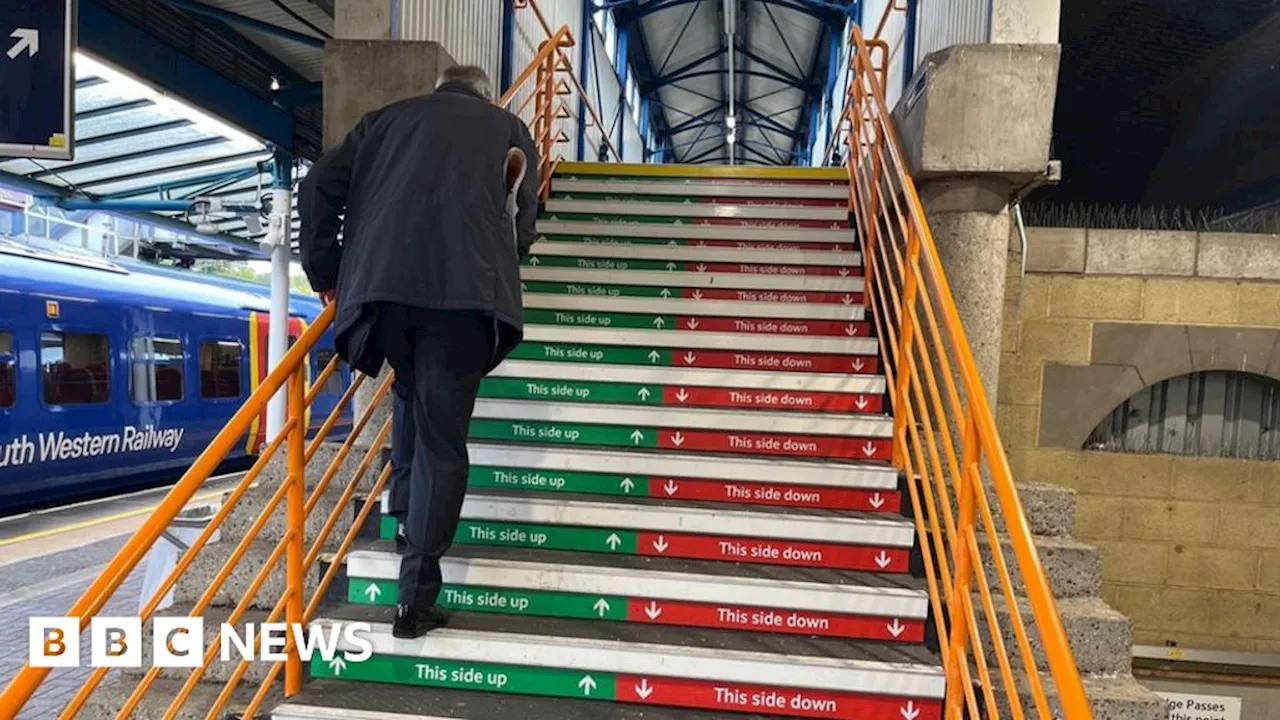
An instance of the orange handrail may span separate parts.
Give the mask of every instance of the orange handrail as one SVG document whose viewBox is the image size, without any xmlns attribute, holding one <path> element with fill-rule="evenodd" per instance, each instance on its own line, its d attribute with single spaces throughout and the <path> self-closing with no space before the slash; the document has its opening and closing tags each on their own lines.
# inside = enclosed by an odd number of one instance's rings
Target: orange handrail
<svg viewBox="0 0 1280 720">
<path fill-rule="evenodd" d="M 1063 713 L 1071 720 L 1092 720 L 1092 710 L 1015 486 L 977 366 L 914 183 L 909 173 L 885 97 L 883 71 L 890 54 L 882 41 L 867 41 L 855 26 L 850 35 L 850 88 L 844 118 L 849 130 L 847 168 L 850 180 L 850 205 L 862 241 L 866 302 L 871 306 L 886 358 L 885 371 L 894 411 L 893 461 L 906 474 L 947 681 L 945 716 L 949 720 L 968 716 L 1000 717 L 995 694 L 1001 690 L 1013 719 L 1028 717 L 1001 626 L 1000 609 L 1005 610 L 1036 717 L 1049 720 L 1053 715 L 1031 642 L 1031 630 L 1023 620 L 1014 577 L 1020 578 Z M 1012 575 L 1002 545 L 1006 538 L 1014 553 L 1017 575 Z M 885 64 L 872 62 L 872 48 L 884 51 Z M 997 533 L 996 508 L 1004 522 L 1004 536 Z M 999 505 L 994 508 L 988 494 L 993 492 Z"/>
<path fill-rule="evenodd" d="M 277 392 L 286 392 L 288 412 L 284 427 L 225 498 L 213 517 L 143 606 L 139 616 L 147 623 L 201 553 L 209 552 L 213 536 L 255 488 L 264 492 L 264 508 L 226 553 L 226 559 L 188 613 L 198 617 L 214 604 L 263 532 L 283 505 L 282 533 L 265 540 L 272 547 L 265 562 L 248 570 L 255 572 L 225 621 L 236 624 L 257 600 L 272 607 L 269 619 L 301 624 L 314 619 L 319 603 L 390 474 L 387 465 L 366 492 L 355 522 L 345 532 L 335 558 L 314 592 L 306 594 L 304 580 L 359 492 L 361 482 L 380 455 L 391 431 L 390 418 L 382 423 L 372 444 L 367 449 L 336 500 L 326 495 L 390 387 L 391 377 L 384 379 L 325 469 L 308 467 L 353 400 L 356 390 L 368 379 L 357 373 L 333 410 L 308 440 L 308 408 L 340 364 L 336 356 L 313 383 L 307 382 L 308 355 L 333 322 L 333 306 L 325 308 L 223 428 L 66 615 L 78 618 L 82 631 L 98 614 L 234 447 Z M 568 26 L 548 34 L 535 56 L 500 102 L 507 107 L 520 89 L 532 85 L 533 95 L 519 113 L 532 106 L 531 127 L 540 152 L 541 198 L 546 199 L 557 158 L 552 155 L 556 143 L 564 141 L 554 122 L 572 115 L 562 97 L 571 77 L 592 117 L 598 119 L 577 82 L 564 49 L 575 44 Z M 283 652 L 287 659 L 272 666 L 254 695 L 249 716 L 260 706 L 282 672 L 285 696 L 295 695 L 302 687 L 303 663 L 291 633 Z M 16 717 L 51 671 L 27 665 L 21 668 L 0 694 L 0 717 Z M 199 667 L 192 668 L 162 717 L 169 720 L 185 710 L 198 683 L 219 652 L 216 635 Z M 104 667 L 93 670 L 58 716 L 64 720 L 77 716 L 109 672 Z M 159 676 L 160 668 L 152 667 L 143 675 L 115 715 L 122 720 L 132 715 Z M 240 662 L 210 708 L 198 710 L 209 720 L 218 718 L 242 680 L 249 664 Z M 283 448 L 285 474 L 277 487 L 257 487 L 264 471 Z M 278 598 L 257 598 L 272 573 L 283 570 L 284 590 Z M 325 516 L 315 537 L 306 537 L 310 518 L 318 512 Z M 309 491 L 308 477 L 319 477 Z M 544 23 L 540 9 L 528 0 Z"/>
</svg>

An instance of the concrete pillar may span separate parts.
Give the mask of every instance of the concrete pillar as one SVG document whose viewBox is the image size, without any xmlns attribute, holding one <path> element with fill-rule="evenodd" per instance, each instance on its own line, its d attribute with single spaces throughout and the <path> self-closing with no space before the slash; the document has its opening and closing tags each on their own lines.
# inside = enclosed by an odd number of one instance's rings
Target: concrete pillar
<svg viewBox="0 0 1280 720">
<path fill-rule="evenodd" d="M 379 40 L 355 40 L 337 39 L 326 43 L 324 71 L 324 144 L 327 149 L 338 143 L 363 115 L 397 101 L 433 91 L 441 72 L 455 63 L 438 43 Z M 359 445 L 369 445 L 390 412 L 391 403 L 389 399 L 379 407 L 357 441 Z M 368 407 L 378 382 L 366 382 L 357 393 L 354 400 L 357 417 Z"/>
<path fill-rule="evenodd" d="M 334 7 L 334 37 L 339 39 L 360 40 L 387 40 L 396 39 L 394 33 L 398 23 L 397 12 L 399 3 L 392 0 L 336 0 Z"/>
<path fill-rule="evenodd" d="M 1044 173 L 1048 165 L 1059 60 L 1058 45 L 956 45 L 927 57 L 894 113 L 908 167 L 916 181 L 990 403 L 994 408 L 1000 355 L 1006 266 L 1010 230 L 1009 201 L 1016 191 Z"/>
</svg>

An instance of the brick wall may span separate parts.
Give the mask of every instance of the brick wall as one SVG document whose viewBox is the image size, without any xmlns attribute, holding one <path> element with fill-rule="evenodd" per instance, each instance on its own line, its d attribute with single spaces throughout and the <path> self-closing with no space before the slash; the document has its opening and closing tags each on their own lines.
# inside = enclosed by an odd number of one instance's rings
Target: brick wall
<svg viewBox="0 0 1280 720">
<path fill-rule="evenodd" d="M 1118 403 L 1141 388 L 1176 374 L 1203 369 L 1245 369 L 1276 377 L 1280 369 L 1280 274 L 1280 238 L 1265 236 L 1208 236 L 1191 233 L 1127 233 L 1032 229 L 1028 244 L 1028 273 L 1021 277 L 1021 253 L 1011 252 L 998 397 L 998 419 L 1016 478 L 1061 484 L 1079 491 L 1077 535 L 1104 550 L 1105 599 L 1134 620 L 1138 644 L 1176 643 L 1184 647 L 1280 653 L 1280 463 L 1080 451 L 1082 437 Z M 1254 347 L 1269 347 L 1276 356 L 1259 359 Z"/>
</svg>

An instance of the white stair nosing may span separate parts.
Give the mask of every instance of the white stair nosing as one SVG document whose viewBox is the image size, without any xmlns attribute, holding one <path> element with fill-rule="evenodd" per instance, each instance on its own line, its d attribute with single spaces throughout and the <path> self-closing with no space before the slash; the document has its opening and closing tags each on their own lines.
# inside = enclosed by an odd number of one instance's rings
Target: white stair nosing
<svg viewBox="0 0 1280 720">
<path fill-rule="evenodd" d="M 830 292 L 857 293 L 863 291 L 864 281 L 863 276 L 789 276 L 736 273 L 568 268 L 522 266 L 521 280 L 583 284 L 637 285 L 671 288 L 724 288 L 728 289 L 787 292 L 821 291 Z"/>
<path fill-rule="evenodd" d="M 819 206 L 781 206 L 722 203 L 717 204 L 645 201 L 614 201 L 606 200 L 550 198 L 546 203 L 546 213 L 597 214 L 616 216 L 645 216 L 742 219 L 774 219 L 828 221 L 845 221 L 848 217 L 848 209 L 843 207 Z"/>
<path fill-rule="evenodd" d="M 622 222 L 607 222 L 583 220 L 538 219 L 536 229 L 538 234 L 587 236 L 592 237 L 630 237 L 697 240 L 706 239 L 799 243 L 804 242 L 817 242 L 831 244 L 852 244 L 857 241 L 854 232 L 851 228 L 828 229 L 785 227 L 681 224 Z"/>
<path fill-rule="evenodd" d="M 650 348 L 672 348 L 695 351 L 699 350 L 859 356 L 870 356 L 878 354 L 878 341 L 874 338 L 827 336 L 749 334 L 704 332 L 677 330 L 620 329 L 554 325 L 529 324 L 525 326 L 524 341 L 530 342 L 634 346 Z"/>
<path fill-rule="evenodd" d="M 389 624 L 373 623 L 369 635 L 375 654 L 451 661 L 554 668 L 656 678 L 667 678 L 855 693 L 883 694 L 896 697 L 941 699 L 945 692 L 945 675 L 941 667 L 809 656 L 782 655 L 711 648 L 672 646 L 615 641 L 443 629 L 413 640 L 392 638 Z M 361 651 L 343 637 L 338 644 L 339 650 Z M 313 621 L 323 626 L 346 621 L 323 618 Z"/>
<path fill-rule="evenodd" d="M 742 606 L 919 620 L 928 617 L 928 596 L 923 590 L 836 585 L 823 583 L 619 568 L 468 558 L 446 557 L 440 562 L 444 583 L 480 587 L 565 592 L 587 595 L 616 595 L 631 598 Z M 399 576 L 400 556 L 392 552 L 354 551 L 347 558 L 347 575 L 352 578 L 395 581 Z"/>
<path fill-rule="evenodd" d="M 744 510 L 723 510 L 689 506 L 677 508 L 661 505 L 567 500 L 537 496 L 497 496 L 474 491 L 465 498 L 461 517 L 465 520 L 623 529 L 642 532 L 687 534 L 750 538 L 762 540 L 843 544 L 908 549 L 915 544 L 915 527 L 905 520 L 874 519 L 839 515 L 812 515 L 793 513 L 767 513 Z"/>
<path fill-rule="evenodd" d="M 839 304 L 744 302 L 724 300 L 697 300 L 685 298 L 644 298 L 624 296 L 578 295 L 527 292 L 523 295 L 525 308 L 600 313 L 624 313 L 654 315 L 678 315 L 790 320 L 825 320 L 843 322 L 860 322 L 865 320 L 865 307 L 860 304 L 845 305 Z"/>
<path fill-rule="evenodd" d="M 436 716 L 343 708 L 333 708 L 295 703 L 285 703 L 272 710 L 271 716 L 272 720 L 460 720 L 456 717 L 450 718 Z"/>
<path fill-rule="evenodd" d="M 707 179 L 688 182 L 669 181 L 615 180 L 589 180 L 574 178 L 553 178 L 551 192 L 627 195 L 655 195 L 793 199 L 832 199 L 847 200 L 849 193 L 848 184 L 802 183 L 777 183 L 717 182 Z"/>
<path fill-rule="evenodd" d="M 741 388 L 748 391 L 759 390 L 856 394 L 883 394 L 887 385 L 881 375 L 846 375 L 814 373 L 779 373 L 745 370 L 721 370 L 717 369 L 600 364 L 593 366 L 590 377 L 584 377 L 582 369 L 575 364 L 549 361 L 507 359 L 491 372 L 488 377 L 519 378 L 589 382 L 611 382 L 691 388 L 706 387 Z"/>
<path fill-rule="evenodd" d="M 856 489 L 896 491 L 898 487 L 898 472 L 889 466 L 830 462 L 818 463 L 805 461 L 743 457 L 704 456 L 685 453 L 636 453 L 631 451 L 568 448 L 546 449 L 487 443 L 468 443 L 471 466 L 514 468 L 567 472 L 577 471 L 742 482 L 804 485 Z"/>
<path fill-rule="evenodd" d="M 754 248 L 712 247 L 600 243 L 560 242 L 540 240 L 532 246 L 530 255 L 593 258 L 609 258 L 623 260 L 653 260 L 677 262 L 712 262 L 754 265 L 796 265 L 800 266 L 861 267 L 862 261 L 860 252 L 823 250 L 789 250 Z"/>
<path fill-rule="evenodd" d="M 765 410 L 747 412 L 735 409 L 692 408 L 680 406 L 637 406 L 585 403 L 565 403 L 557 401 L 480 398 L 476 402 L 473 418 L 481 419 L 537 422 L 691 429 L 864 438 L 887 438 L 892 436 L 893 421 L 886 416 L 827 413 L 800 413 Z"/>
</svg>

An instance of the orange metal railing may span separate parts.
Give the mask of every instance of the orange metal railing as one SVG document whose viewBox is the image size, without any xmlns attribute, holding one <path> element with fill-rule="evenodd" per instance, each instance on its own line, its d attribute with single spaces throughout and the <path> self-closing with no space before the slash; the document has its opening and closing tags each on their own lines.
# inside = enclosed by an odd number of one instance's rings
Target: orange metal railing
<svg viewBox="0 0 1280 720">
<path fill-rule="evenodd" d="M 272 439 L 196 538 L 143 606 L 140 615 L 145 626 L 236 510 L 253 491 L 265 505 L 245 530 L 187 614 L 203 617 L 222 595 L 235 572 L 253 575 L 222 622 L 239 625 L 255 607 L 270 607 L 267 617 L 253 616 L 254 622 L 311 622 L 358 533 L 367 520 L 389 476 L 389 464 L 369 484 L 362 481 L 377 460 L 391 430 L 390 417 L 377 428 L 373 442 L 366 449 L 355 446 L 392 383 L 389 376 L 380 382 L 370 403 L 322 471 L 311 463 L 367 378 L 359 373 L 311 439 L 307 437 L 307 409 L 338 367 L 336 356 L 313 383 L 307 384 L 308 355 L 333 321 L 332 305 L 318 316 L 205 450 L 66 614 L 78 619 L 82 632 L 104 607 L 234 447 L 238 445 L 271 398 L 282 389 L 288 396 L 288 417 L 281 433 Z M 540 153 L 541 198 L 545 199 L 558 156 L 554 146 L 568 139 L 556 130 L 557 121 L 574 117 L 563 98 L 572 91 L 563 78 L 571 78 L 601 136 L 601 144 L 612 150 L 608 136 L 579 84 L 564 49 L 575 43 L 567 25 L 552 32 L 534 0 L 523 0 L 519 6 L 533 9 L 548 36 L 501 102 L 505 108 L 532 79 L 533 91 L 517 112 L 529 123 Z M 249 697 L 241 684 L 250 662 L 239 661 L 214 700 L 202 699 L 193 710 L 193 692 L 220 653 L 220 636 L 213 634 L 200 666 L 189 670 L 167 704 L 163 720 L 200 713 L 210 720 L 220 717 L 238 691 Z M 284 650 L 287 660 L 272 664 L 245 707 L 236 706 L 242 717 L 253 717 L 273 691 L 290 697 L 302 689 L 303 663 L 291 632 Z M 51 670 L 27 664 L 0 693 L 0 718 L 14 717 L 34 695 Z M 318 586 L 308 595 L 305 581 L 358 496 L 363 497 L 359 511 L 346 529 Z M 153 666 L 140 678 L 114 715 L 119 719 L 129 718 L 161 677 L 161 669 Z M 92 672 L 58 716 L 66 720 L 83 710 L 109 671 L 99 667 Z M 260 478 L 284 447 L 284 477 L 274 489 Z M 260 596 L 273 575 L 285 585 L 278 598 Z M 350 477 L 338 477 L 353 452 L 364 454 Z M 306 537 L 310 519 L 324 517 L 314 538 Z M 282 529 L 278 537 L 263 537 L 273 518 Z M 335 481 L 345 484 L 336 498 L 328 490 Z M 254 549 L 267 555 L 264 562 L 257 556 L 246 562 Z M 308 489 L 308 469 L 315 485 Z M 166 678 L 180 671 L 169 667 Z"/>
<path fill-rule="evenodd" d="M 846 113 L 849 132 L 850 203 L 863 247 L 867 303 L 872 309 L 886 359 L 886 373 L 894 414 L 893 456 L 907 477 L 947 679 L 946 718 L 999 717 L 1003 708 L 1011 718 L 1052 718 L 1049 696 L 1032 650 L 1031 631 L 1020 609 L 1015 577 L 1020 580 L 1063 713 L 1071 720 L 1093 718 L 1078 669 L 1016 490 L 980 376 L 912 178 L 909 174 L 884 96 L 883 65 L 873 61 L 872 50 L 882 44 L 865 40 L 857 27 L 851 32 L 851 83 Z M 998 533 L 1000 518 L 1017 565 L 1011 568 Z M 1028 695 L 1033 708 L 1022 707 Z"/>
</svg>

